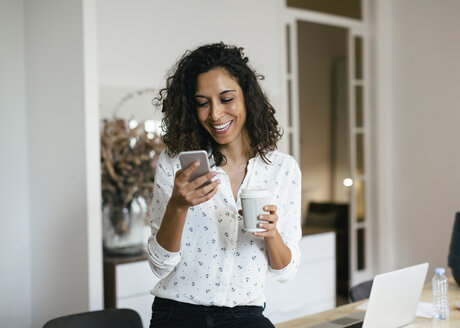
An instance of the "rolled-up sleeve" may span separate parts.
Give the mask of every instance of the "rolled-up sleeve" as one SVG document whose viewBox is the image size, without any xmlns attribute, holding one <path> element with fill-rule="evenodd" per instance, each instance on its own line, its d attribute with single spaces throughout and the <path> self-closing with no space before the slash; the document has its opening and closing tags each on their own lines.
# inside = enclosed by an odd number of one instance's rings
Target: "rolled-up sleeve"
<svg viewBox="0 0 460 328">
<path fill-rule="evenodd" d="M 293 279 L 298 269 L 301 255 L 299 246 L 302 235 L 301 228 L 301 173 L 297 163 L 292 159 L 289 176 L 285 181 L 283 188 L 281 188 L 281 194 L 283 196 L 281 209 L 279 211 L 278 229 L 284 242 L 291 252 L 291 261 L 286 267 L 276 270 L 269 267 L 269 271 L 275 279 L 281 282 L 285 282 Z"/>
<path fill-rule="evenodd" d="M 174 181 L 174 171 L 173 164 L 164 150 L 160 156 L 156 170 L 155 177 L 154 196 L 152 208 L 152 214 L 150 222 L 151 230 L 152 233 L 148 240 L 148 258 L 150 266 L 154 274 L 161 279 L 169 275 L 179 262 L 181 258 L 180 252 L 170 252 L 157 243 L 156 235 L 160 227 L 166 208 L 166 206 L 172 193 Z"/>
<path fill-rule="evenodd" d="M 170 252 L 165 249 L 157 243 L 156 236 L 151 235 L 149 239 L 148 244 L 148 253 L 149 263 L 152 270 L 157 277 L 161 279 L 167 276 L 174 268 L 179 262 L 181 257 L 179 252 Z"/>
</svg>

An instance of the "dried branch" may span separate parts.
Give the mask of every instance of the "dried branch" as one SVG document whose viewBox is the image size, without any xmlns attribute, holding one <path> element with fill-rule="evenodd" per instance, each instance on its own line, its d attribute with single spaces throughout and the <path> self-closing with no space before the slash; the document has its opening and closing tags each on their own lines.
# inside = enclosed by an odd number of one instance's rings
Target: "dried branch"
<svg viewBox="0 0 460 328">
<path fill-rule="evenodd" d="M 135 197 L 141 197 L 145 199 L 148 208 L 146 219 L 150 217 L 153 195 L 154 177 L 156 165 L 159 156 L 164 147 L 159 136 L 151 133 L 147 133 L 143 128 L 144 124 L 139 124 L 136 128 L 130 129 L 124 120 L 116 118 L 112 120 L 104 120 L 101 132 L 101 181 L 103 205 L 109 206 L 113 209 L 119 209 L 121 214 L 123 208 L 129 208 L 132 201 Z M 127 228 L 122 215 L 111 217 L 111 221 L 117 234 L 125 234 Z"/>
</svg>

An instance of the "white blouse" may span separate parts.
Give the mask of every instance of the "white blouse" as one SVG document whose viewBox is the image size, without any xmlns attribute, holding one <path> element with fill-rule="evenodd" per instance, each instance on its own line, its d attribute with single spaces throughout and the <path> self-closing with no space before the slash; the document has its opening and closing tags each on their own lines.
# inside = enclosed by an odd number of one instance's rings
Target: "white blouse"
<svg viewBox="0 0 460 328">
<path fill-rule="evenodd" d="M 252 305 L 263 306 L 266 298 L 263 293 L 267 271 L 280 281 L 286 281 L 292 279 L 297 270 L 300 258 L 299 243 L 301 237 L 300 216 L 301 202 L 301 174 L 297 163 L 292 157 L 276 151 L 266 155 L 272 163 L 266 164 L 260 156 L 250 159 L 246 175 L 240 188 L 235 202 L 228 176 L 220 167 L 212 166 L 221 182 L 213 198 L 188 210 L 179 252 L 169 252 L 157 243 L 156 234 L 159 228 L 173 188 L 175 174 L 181 167 L 177 156 L 169 157 L 164 150 L 161 155 L 156 169 L 153 208 L 151 223 L 152 234 L 148 241 L 148 251 L 149 263 L 154 274 L 161 279 L 151 292 L 154 296 L 195 304 L 233 307 L 239 305 Z M 237 212 L 241 207 L 240 192 L 244 187 L 258 189 L 267 188 L 273 193 L 278 216 L 277 228 L 283 240 L 292 253 L 290 264 L 279 270 L 270 269 L 264 238 L 257 237 L 244 229 L 242 218 Z"/>
</svg>

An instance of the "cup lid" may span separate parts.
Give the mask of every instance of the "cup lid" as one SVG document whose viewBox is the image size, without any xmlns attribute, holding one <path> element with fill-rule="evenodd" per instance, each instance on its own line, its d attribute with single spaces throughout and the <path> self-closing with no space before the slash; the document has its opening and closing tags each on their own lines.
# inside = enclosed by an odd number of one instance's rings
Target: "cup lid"
<svg viewBox="0 0 460 328">
<path fill-rule="evenodd" d="M 254 189 L 244 188 L 246 189 L 242 189 L 241 192 L 240 197 L 243 198 L 255 198 L 268 197 L 272 196 L 272 193 L 267 189 Z"/>
</svg>

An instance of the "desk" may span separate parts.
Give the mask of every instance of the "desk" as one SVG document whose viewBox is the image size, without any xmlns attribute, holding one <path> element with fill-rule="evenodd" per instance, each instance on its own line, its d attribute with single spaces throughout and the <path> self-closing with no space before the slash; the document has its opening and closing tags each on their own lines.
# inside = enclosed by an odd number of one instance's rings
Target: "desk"
<svg viewBox="0 0 460 328">
<path fill-rule="evenodd" d="M 364 303 L 366 301 L 360 301 L 335 308 L 331 310 L 300 318 L 277 324 L 275 328 L 306 328 L 313 325 L 329 321 L 353 313 L 360 312 L 354 309 L 360 304 Z M 410 324 L 403 327 L 407 328 L 420 327 L 434 327 L 438 328 L 453 327 L 460 327 L 460 310 L 456 308 L 455 303 L 456 301 L 460 301 L 460 289 L 453 279 L 449 279 L 449 292 L 450 314 L 449 320 L 436 320 L 425 318 L 415 317 L 414 321 Z M 421 297 L 421 302 L 432 302 L 432 296 L 431 283 L 427 283 L 424 287 Z"/>
</svg>

